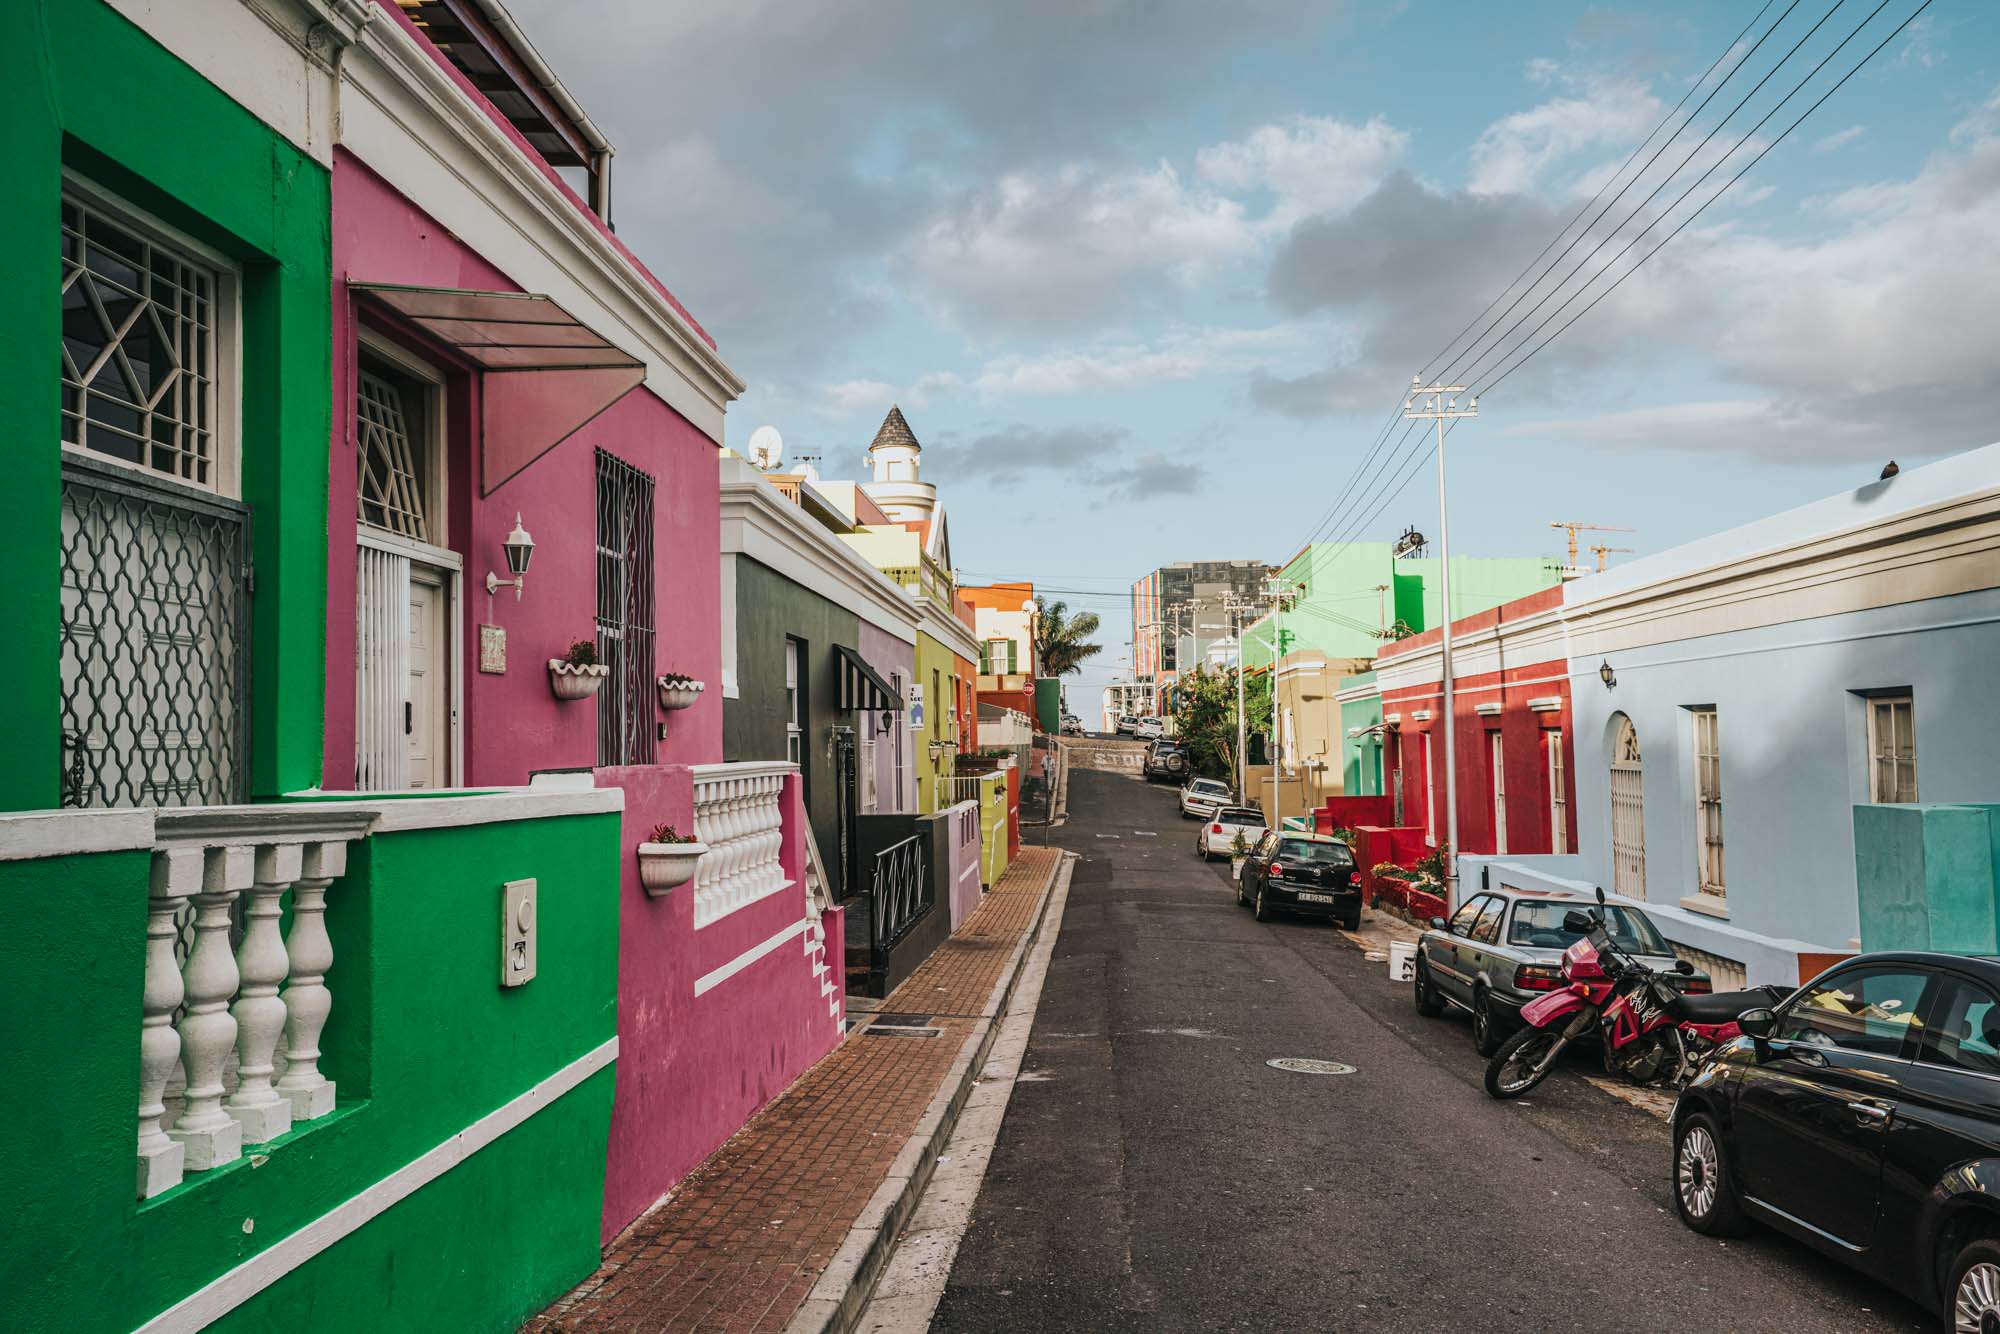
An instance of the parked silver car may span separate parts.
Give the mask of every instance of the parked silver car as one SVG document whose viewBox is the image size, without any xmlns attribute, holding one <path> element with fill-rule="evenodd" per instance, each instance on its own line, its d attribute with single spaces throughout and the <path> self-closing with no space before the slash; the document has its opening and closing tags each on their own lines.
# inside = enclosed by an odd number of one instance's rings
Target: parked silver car
<svg viewBox="0 0 2000 1334">
<path fill-rule="evenodd" d="M 1451 1004 L 1472 1016 L 1474 1044 L 1480 1055 L 1491 1057 L 1519 1022 L 1520 1009 L 1528 1000 L 1562 986 L 1561 953 L 1579 937 L 1562 924 L 1566 912 L 1590 902 L 1581 896 L 1503 887 L 1470 893 L 1449 921 L 1436 917 L 1420 938 L 1414 969 L 1414 998 L 1420 1015 L 1435 1016 Z M 1712 983 L 1705 971 L 1673 976 L 1677 955 L 1645 912 L 1635 905 L 1614 900 L 1604 908 L 1605 924 L 1616 944 L 1690 994 L 1712 993 Z"/>
<path fill-rule="evenodd" d="M 1183 818 L 1209 818 L 1224 805 L 1233 804 L 1233 791 L 1227 783 L 1211 778 L 1194 778 L 1181 789 L 1180 805 Z"/>
</svg>

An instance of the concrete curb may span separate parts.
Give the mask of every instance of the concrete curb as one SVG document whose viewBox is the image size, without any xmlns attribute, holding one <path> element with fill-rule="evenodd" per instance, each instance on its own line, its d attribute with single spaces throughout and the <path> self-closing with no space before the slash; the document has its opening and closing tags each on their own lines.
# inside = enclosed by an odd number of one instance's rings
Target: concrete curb
<svg viewBox="0 0 2000 1334">
<path fill-rule="evenodd" d="M 904 1223 L 915 1209 L 998 1034 L 1027 954 L 1039 937 L 1054 890 L 1070 878 L 1077 854 L 1063 851 L 1055 871 L 1042 888 L 1030 926 L 1015 947 L 984 1008 L 988 1012 L 967 1037 L 944 1082 L 890 1168 L 890 1172 L 851 1227 L 847 1237 L 786 1327 L 786 1334 L 848 1334 L 856 1326 Z"/>
</svg>

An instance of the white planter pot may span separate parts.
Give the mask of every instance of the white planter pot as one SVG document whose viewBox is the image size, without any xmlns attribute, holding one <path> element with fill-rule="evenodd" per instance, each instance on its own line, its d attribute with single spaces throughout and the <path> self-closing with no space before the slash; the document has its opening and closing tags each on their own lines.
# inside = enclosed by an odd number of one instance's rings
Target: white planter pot
<svg viewBox="0 0 2000 1334">
<path fill-rule="evenodd" d="M 700 843 L 663 843 L 643 842 L 636 847 L 641 885 L 649 895 L 657 897 L 692 879 L 708 847 Z"/>
<path fill-rule="evenodd" d="M 1242 868 L 1246 859 L 1242 857 L 1231 857 L 1232 874 L 1233 878 L 1240 880 Z"/>
<path fill-rule="evenodd" d="M 700 681 L 671 685 L 662 677 L 658 682 L 659 703 L 662 709 L 669 711 L 684 709 L 696 703 L 705 689 L 705 683 Z"/>
<path fill-rule="evenodd" d="M 597 693 L 608 678 L 609 667 L 601 664 L 577 666 L 560 659 L 551 659 L 548 663 L 554 693 L 559 700 L 574 700 L 587 698 Z"/>
</svg>

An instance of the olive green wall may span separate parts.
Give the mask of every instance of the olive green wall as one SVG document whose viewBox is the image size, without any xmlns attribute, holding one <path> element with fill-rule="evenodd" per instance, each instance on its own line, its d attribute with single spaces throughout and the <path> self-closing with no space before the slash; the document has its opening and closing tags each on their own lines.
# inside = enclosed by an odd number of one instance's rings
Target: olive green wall
<svg viewBox="0 0 2000 1334">
<path fill-rule="evenodd" d="M 746 556 L 723 555 L 735 564 L 737 697 L 724 699 L 723 733 L 725 761 L 786 760 L 785 651 L 788 636 L 803 640 L 805 712 L 801 762 L 808 818 L 836 895 L 846 895 L 846 870 L 838 862 L 837 802 L 832 751 L 833 727 L 855 727 L 854 712 L 837 710 L 837 679 L 832 646 L 837 643 L 859 652 L 859 617 Z"/>
<path fill-rule="evenodd" d="M 0 1119 L 0 1190 L 10 1214 L 0 1241 L 0 1329 L 36 1334 L 125 1331 L 295 1232 L 612 1039 L 616 1031 L 620 816 L 610 813 L 373 835 L 351 848 L 348 873 L 330 887 L 326 920 L 335 953 L 322 1069 L 339 1085 L 336 1112 L 141 1205 L 134 1198 L 134 1136 L 149 854 L 139 851 L 0 863 L 0 899 L 11 906 L 4 1006 L 31 1021 L 0 1026 L 0 1058 L 8 1072 L 8 1113 Z M 217 1329 L 508 1330 L 596 1267 L 614 1067 L 609 1066 L 237 1309 Z M 499 987 L 501 883 L 529 876 L 538 879 L 537 977 L 522 987 Z"/>
<path fill-rule="evenodd" d="M 323 709 L 327 454 L 330 425 L 329 174 L 98 0 L 13 0 L 0 6 L 0 151 L 10 182 L 0 207 L 0 289 L 8 293 L 7 318 L 0 321 L 0 452 L 9 484 L 0 490 L 0 532 L 6 532 L 15 567 L 0 585 L 0 623 L 23 649 L 11 664 L 10 687 L 0 698 L 0 810 L 52 807 L 59 801 L 59 384 L 56 355 L 62 314 L 57 272 L 61 172 L 65 165 L 241 263 L 241 497 L 253 507 L 254 560 L 251 794 L 269 794 L 318 783 Z"/>
<path fill-rule="evenodd" d="M 916 643 L 915 672 L 924 689 L 923 726 L 911 731 L 916 752 L 917 811 L 928 814 L 937 810 L 937 780 L 953 773 L 954 751 L 943 743 L 949 741 L 956 657 L 952 649 L 919 629 Z"/>
</svg>

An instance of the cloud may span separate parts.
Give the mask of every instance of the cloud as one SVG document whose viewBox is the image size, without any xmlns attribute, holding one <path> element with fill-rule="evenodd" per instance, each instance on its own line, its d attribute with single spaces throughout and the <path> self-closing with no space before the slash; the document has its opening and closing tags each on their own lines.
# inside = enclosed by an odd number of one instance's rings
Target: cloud
<svg viewBox="0 0 2000 1334">
<path fill-rule="evenodd" d="M 1817 154 L 1828 153 L 1851 144 L 1866 133 L 1866 126 L 1856 124 L 1816 139 L 1811 150 Z"/>
<path fill-rule="evenodd" d="M 1404 154 L 1409 137 L 1378 115 L 1360 126 L 1327 118 L 1296 115 L 1255 129 L 1242 139 L 1202 148 L 1195 159 L 1201 177 L 1226 191 L 1266 190 L 1277 198 L 1265 222 L 1268 227 L 1284 230 L 1304 216 L 1345 211 L 1371 190 Z"/>
<path fill-rule="evenodd" d="M 1017 423 L 990 430 L 962 443 L 948 438 L 924 447 L 926 475 L 963 485 L 972 481 L 1010 487 L 1036 475 L 1052 476 L 1094 493 L 1093 506 L 1194 493 L 1202 475 L 1202 464 L 1154 450 L 1131 451 L 1131 434 L 1126 428 L 1108 425 L 1043 427 Z"/>
<path fill-rule="evenodd" d="M 1664 108 L 1644 85 L 1631 80 L 1586 79 L 1576 95 L 1558 97 L 1492 122 L 1482 133 L 1471 149 L 1472 170 L 1468 188 L 1474 194 L 1522 193 L 1540 188 L 1547 171 L 1586 150 L 1639 142 L 1660 121 Z"/>
</svg>

